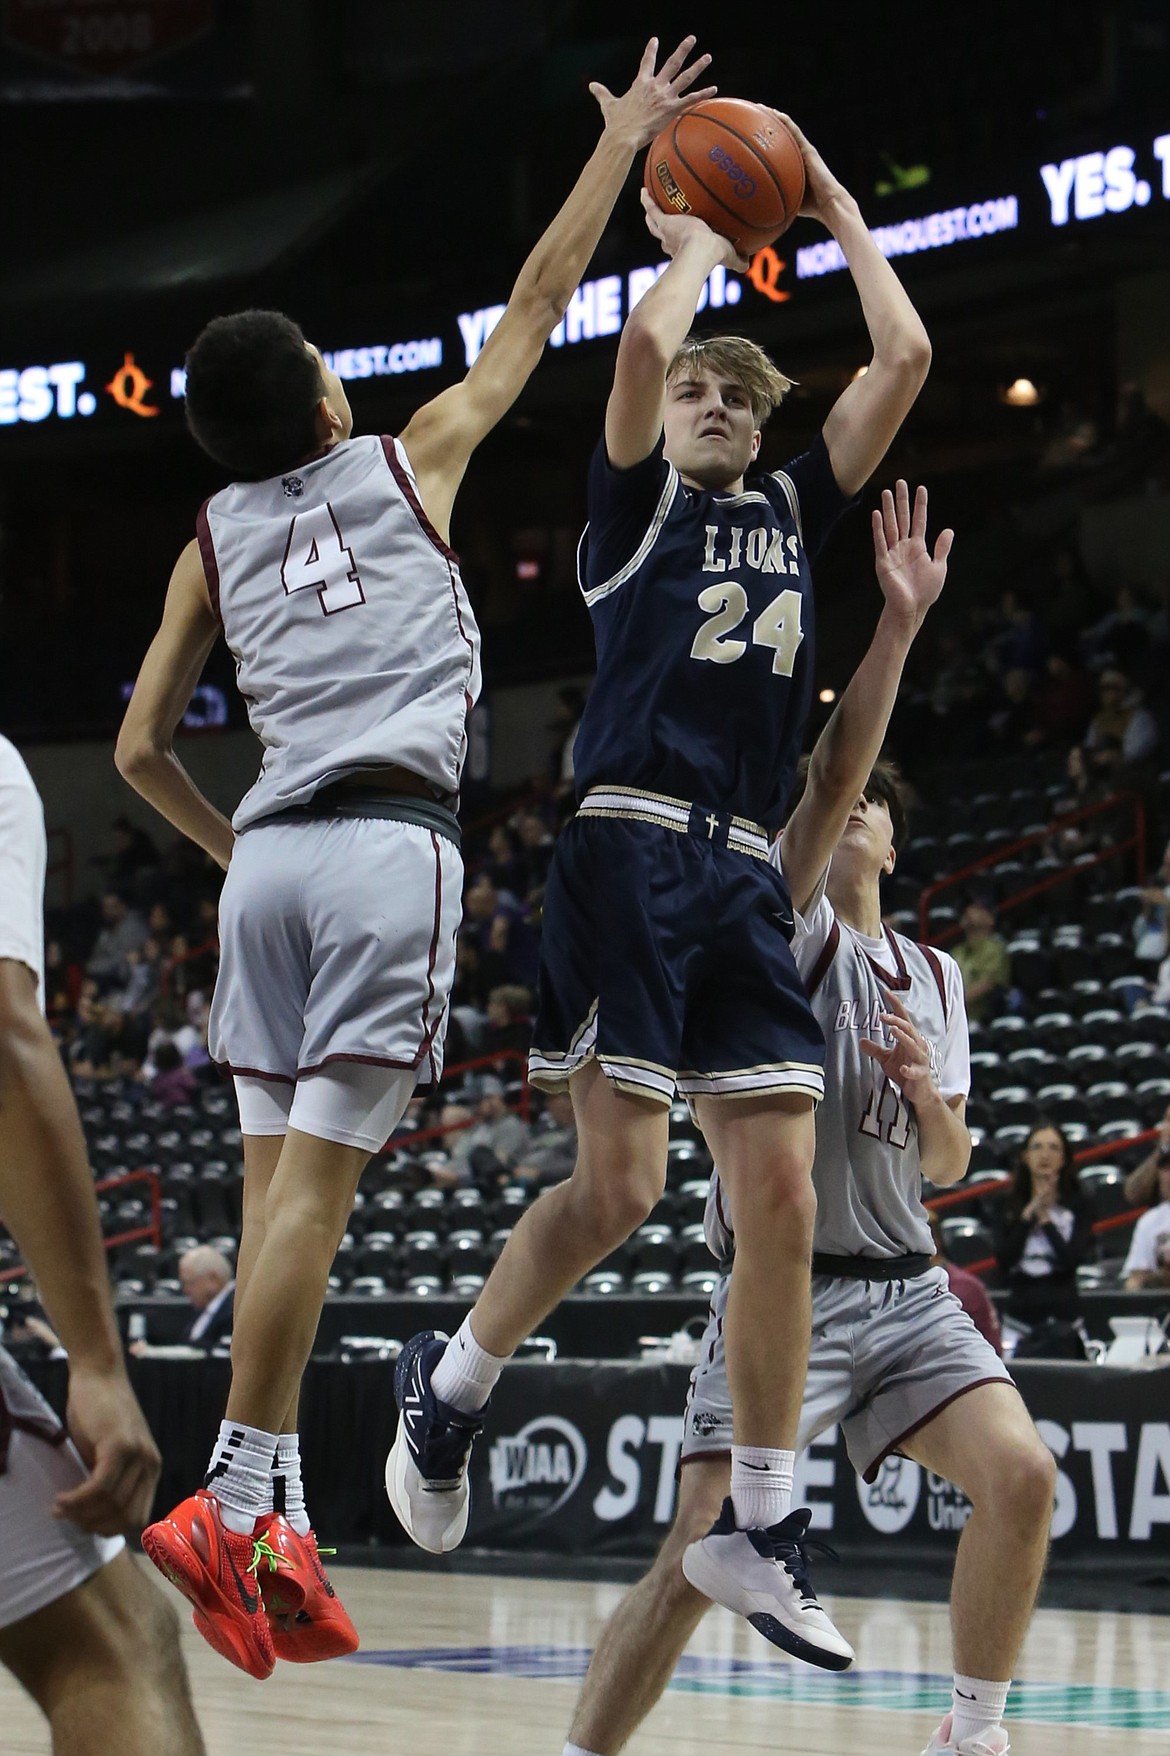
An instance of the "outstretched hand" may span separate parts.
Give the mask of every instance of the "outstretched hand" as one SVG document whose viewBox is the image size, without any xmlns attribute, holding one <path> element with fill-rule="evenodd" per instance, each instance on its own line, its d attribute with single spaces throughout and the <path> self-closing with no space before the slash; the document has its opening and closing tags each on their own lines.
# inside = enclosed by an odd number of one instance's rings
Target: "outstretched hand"
<svg viewBox="0 0 1170 1756">
<path fill-rule="evenodd" d="M 888 1079 L 901 1090 L 908 1103 L 916 1105 L 933 1095 L 937 1089 L 932 1064 L 931 1046 L 913 1024 L 903 1005 L 892 995 L 887 995 L 887 1010 L 881 1013 L 881 1021 L 890 1040 L 882 1043 L 862 1038 L 860 1048 L 879 1065 Z"/>
<path fill-rule="evenodd" d="M 953 529 L 944 529 L 937 538 L 933 557 L 926 543 L 928 497 L 925 485 L 917 487 L 912 514 L 907 483 L 899 478 L 894 493 L 883 489 L 881 509 L 872 511 L 872 522 L 876 572 L 887 606 L 919 623 L 942 591 L 954 537 Z"/>
<path fill-rule="evenodd" d="M 717 95 L 718 88 L 712 85 L 692 90 L 695 80 L 710 66 L 711 56 L 705 53 L 686 65 L 696 43 L 696 38 L 689 34 L 655 72 L 660 40 L 653 36 L 647 45 L 633 83 L 623 95 L 615 97 L 601 82 L 591 82 L 589 89 L 601 108 L 607 133 L 618 135 L 633 153 L 649 145 L 662 128 L 698 103 Z"/>
<path fill-rule="evenodd" d="M 689 239 L 701 236 L 711 241 L 713 252 L 712 267 L 719 263 L 736 272 L 746 274 L 750 267 L 750 262 L 738 254 L 731 240 L 714 231 L 705 221 L 695 215 L 668 213 L 659 208 L 644 187 L 640 195 L 648 229 L 660 244 L 665 254 L 673 259 Z"/>
</svg>

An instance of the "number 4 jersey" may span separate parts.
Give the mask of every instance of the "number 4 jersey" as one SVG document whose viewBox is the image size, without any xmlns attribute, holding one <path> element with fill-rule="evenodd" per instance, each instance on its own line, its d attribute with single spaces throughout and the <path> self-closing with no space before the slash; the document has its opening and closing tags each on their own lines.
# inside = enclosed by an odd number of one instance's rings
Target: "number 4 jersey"
<svg viewBox="0 0 1170 1756">
<path fill-rule="evenodd" d="M 944 1100 L 968 1095 L 970 1084 L 969 1043 L 961 974 L 953 958 L 887 929 L 874 941 L 844 924 L 820 888 L 802 915 L 796 912 L 792 951 L 826 1044 L 825 1097 L 817 1112 L 814 1181 L 818 1202 L 814 1246 L 817 1252 L 839 1256 L 893 1256 L 934 1251 L 921 1196 L 921 1164 L 916 1123 L 899 1090 L 861 1046 L 862 1040 L 888 1041 L 880 1016 L 893 994 L 930 1046 L 932 1072 Z M 781 840 L 773 845 L 772 860 L 782 871 Z"/>
<path fill-rule="evenodd" d="M 577 795 L 604 784 L 637 788 L 721 809 L 774 829 L 783 819 L 808 711 L 813 671 L 813 609 L 810 564 L 847 502 L 836 483 L 824 443 L 819 437 L 807 453 L 773 474 L 753 470 L 738 495 L 688 487 L 659 448 L 640 464 L 622 471 L 610 465 L 603 438 L 594 454 L 589 477 L 589 522 L 580 545 L 578 578 L 594 624 L 599 672 L 573 748 Z"/>
<path fill-rule="evenodd" d="M 237 667 L 237 683 L 264 751 L 260 775 L 232 819 L 237 831 L 310 798 L 320 787 L 356 770 L 400 764 L 448 796 L 457 791 L 467 744 L 467 717 L 480 689 L 479 634 L 453 552 L 438 536 L 421 507 L 409 461 L 401 444 L 392 438 L 352 438 L 280 478 L 232 485 L 209 499 L 198 515 L 197 531 L 208 587 Z"/>
</svg>

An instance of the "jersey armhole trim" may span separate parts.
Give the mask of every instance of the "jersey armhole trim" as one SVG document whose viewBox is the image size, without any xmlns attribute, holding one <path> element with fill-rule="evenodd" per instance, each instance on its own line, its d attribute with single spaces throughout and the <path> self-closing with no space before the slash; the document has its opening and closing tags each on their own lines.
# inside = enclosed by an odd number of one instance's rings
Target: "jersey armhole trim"
<svg viewBox="0 0 1170 1756">
<path fill-rule="evenodd" d="M 442 556 L 457 569 L 459 564 L 458 555 L 441 537 L 429 519 L 419 499 L 416 487 L 410 473 L 404 466 L 397 452 L 397 442 L 393 436 L 379 435 L 380 443 L 388 466 L 400 491 L 423 532 Z"/>
<path fill-rule="evenodd" d="M 220 577 L 207 512 L 211 496 L 201 506 L 196 516 L 196 535 L 210 601 L 214 613 L 222 628 L 223 620 L 220 602 Z"/>
<path fill-rule="evenodd" d="M 620 588 L 642 565 L 656 542 L 675 499 L 680 483 L 679 474 L 673 465 L 668 464 L 667 475 L 651 522 L 632 558 L 612 577 L 595 588 L 587 589 L 581 574 L 580 547 L 578 553 L 578 582 L 586 604 L 590 606 Z"/>
<path fill-rule="evenodd" d="M 946 991 L 945 979 L 941 963 L 934 949 L 922 943 L 920 948 L 929 966 L 939 992 L 944 1018 L 944 1024 L 949 1024 L 949 1009 Z"/>
<path fill-rule="evenodd" d="M 773 478 L 781 487 L 789 504 L 789 508 L 794 522 L 802 548 L 804 543 L 801 514 L 798 494 L 793 479 L 782 470 L 778 470 L 773 473 Z"/>
<path fill-rule="evenodd" d="M 832 926 L 807 982 L 806 991 L 810 1000 L 819 989 L 836 955 L 840 942 L 840 926 L 835 917 Z"/>
</svg>

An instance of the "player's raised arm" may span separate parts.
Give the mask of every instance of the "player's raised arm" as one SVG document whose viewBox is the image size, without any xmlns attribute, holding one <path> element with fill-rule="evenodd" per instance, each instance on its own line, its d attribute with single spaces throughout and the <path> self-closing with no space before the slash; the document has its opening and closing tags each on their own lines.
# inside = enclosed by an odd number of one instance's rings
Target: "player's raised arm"
<svg viewBox="0 0 1170 1756">
<path fill-rule="evenodd" d="M 564 315 L 605 228 L 636 154 L 672 119 L 716 92 L 714 85 L 696 89 L 695 82 L 710 64 L 709 54 L 687 64 L 696 40 L 689 35 L 655 72 L 659 40 L 650 39 L 630 90 L 617 98 L 597 81 L 589 86 L 605 118 L 602 136 L 569 197 L 522 267 L 502 318 L 464 379 L 416 412 L 401 436 L 416 474 L 422 503 L 439 532 L 447 535 L 452 504 L 472 451 L 513 404 L 537 364 L 551 332 Z"/>
<path fill-rule="evenodd" d="M 829 170 L 821 156 L 787 115 L 783 117 L 801 147 L 806 169 L 806 195 L 800 214 L 818 219 L 831 233 L 844 255 L 859 294 L 874 353 L 867 371 L 844 390 L 824 424 L 823 435 L 838 486 L 849 497 L 861 488 L 879 464 L 920 391 L 929 370 L 931 349 L 927 332 L 898 277 L 870 235 L 855 199 Z"/>
<path fill-rule="evenodd" d="M 805 791 L 783 833 L 783 865 L 795 908 L 802 913 L 846 827 L 851 809 L 864 788 L 884 741 L 907 654 L 928 610 L 942 590 L 954 533 L 948 529 L 939 534 L 932 557 L 926 541 L 928 500 L 926 487 L 918 486 L 912 511 L 908 485 L 899 479 L 894 492 L 883 490 L 881 511 L 872 513 L 876 571 L 885 602 L 871 645 L 813 750 Z"/>
<path fill-rule="evenodd" d="M 226 870 L 234 839 L 229 821 L 205 799 L 174 753 L 173 738 L 221 629 L 212 606 L 197 541 L 193 539 L 180 554 L 169 584 L 162 622 L 144 660 L 116 742 L 115 766 L 130 785 L 182 833 L 202 847 Z"/>
<path fill-rule="evenodd" d="M 719 263 L 746 273 L 748 264 L 739 258 L 732 243 L 694 215 L 665 215 L 642 190 L 642 201 L 649 229 L 671 260 L 665 271 L 641 299 L 623 329 L 606 416 L 606 449 L 611 464 L 626 469 L 648 457 L 662 433 L 668 368 L 689 331 L 705 280 Z"/>
</svg>

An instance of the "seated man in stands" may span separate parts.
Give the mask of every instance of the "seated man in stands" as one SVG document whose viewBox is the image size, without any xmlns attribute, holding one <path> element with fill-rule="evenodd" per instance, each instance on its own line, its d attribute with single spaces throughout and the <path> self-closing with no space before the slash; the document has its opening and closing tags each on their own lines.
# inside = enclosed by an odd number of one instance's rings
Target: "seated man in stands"
<svg viewBox="0 0 1170 1756">
<path fill-rule="evenodd" d="M 232 1330 L 235 1276 L 232 1264 L 219 1250 L 209 1245 L 197 1245 L 184 1253 L 178 1264 L 178 1276 L 184 1295 L 192 1307 L 192 1317 L 180 1340 L 180 1346 L 208 1352 L 230 1340 Z M 144 1341 L 131 1342 L 128 1351 L 138 1357 L 168 1354 L 169 1348 L 159 1349 Z"/>
<path fill-rule="evenodd" d="M 993 1013 L 1011 978 L 1011 964 L 1006 945 L 995 929 L 995 920 L 991 909 L 981 902 L 971 902 L 964 912 L 961 923 L 965 936 L 963 942 L 955 948 L 954 955 L 962 974 L 967 1012 L 972 1020 L 982 1022 Z"/>
<path fill-rule="evenodd" d="M 1138 1219 L 1124 1267 L 1126 1291 L 1134 1291 L 1170 1288 L 1170 1154 L 1163 1145 L 1158 1151 L 1157 1170 L 1158 1203 Z"/>
<path fill-rule="evenodd" d="M 577 1134 L 571 1099 L 566 1092 L 548 1094 L 543 1115 L 531 1131 L 529 1142 L 512 1174 L 513 1180 L 537 1190 L 563 1180 L 571 1175 L 577 1157 Z"/>
</svg>

